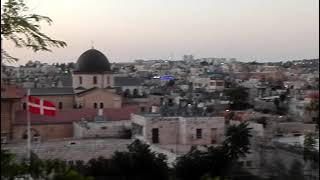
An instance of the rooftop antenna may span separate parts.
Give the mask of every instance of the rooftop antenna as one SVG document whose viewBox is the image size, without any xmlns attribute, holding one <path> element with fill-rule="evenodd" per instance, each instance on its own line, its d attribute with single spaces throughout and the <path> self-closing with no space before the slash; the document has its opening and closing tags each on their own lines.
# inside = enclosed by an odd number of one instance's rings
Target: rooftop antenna
<svg viewBox="0 0 320 180">
<path fill-rule="evenodd" d="M 94 43 L 91 39 L 91 44 L 93 50 L 94 48 Z"/>
</svg>

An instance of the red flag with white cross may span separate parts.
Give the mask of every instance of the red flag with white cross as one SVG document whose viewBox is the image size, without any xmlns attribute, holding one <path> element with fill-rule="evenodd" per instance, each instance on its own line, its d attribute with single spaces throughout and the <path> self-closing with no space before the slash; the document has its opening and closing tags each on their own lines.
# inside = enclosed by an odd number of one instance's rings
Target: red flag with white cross
<svg viewBox="0 0 320 180">
<path fill-rule="evenodd" d="M 37 98 L 36 97 L 28 96 L 28 108 L 29 112 L 33 113 L 34 114 L 44 115 L 51 116 L 55 116 L 56 112 L 56 109 L 53 103 L 52 102 Z"/>
</svg>

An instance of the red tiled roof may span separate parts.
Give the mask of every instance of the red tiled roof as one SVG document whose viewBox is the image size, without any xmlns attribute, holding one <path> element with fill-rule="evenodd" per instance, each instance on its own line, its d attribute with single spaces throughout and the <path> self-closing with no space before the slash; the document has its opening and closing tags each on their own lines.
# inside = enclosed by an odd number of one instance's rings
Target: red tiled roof
<svg viewBox="0 0 320 180">
<path fill-rule="evenodd" d="M 20 88 L 14 85 L 1 85 L 1 99 L 16 98 L 21 98 L 26 95 L 26 93 L 25 89 Z"/>
<path fill-rule="evenodd" d="M 95 109 L 70 109 L 66 110 L 58 110 L 55 117 L 47 116 L 43 116 L 39 115 L 31 114 L 31 123 L 34 124 L 56 124 L 71 123 L 75 121 L 80 121 L 83 117 L 87 120 L 93 120 L 93 119 L 97 114 L 97 110 Z M 103 114 L 106 118 L 107 120 L 116 121 L 125 120 L 129 120 L 130 118 L 131 113 L 138 113 L 140 109 L 139 108 L 139 107 L 135 105 L 130 105 L 132 106 L 125 106 L 121 108 L 110 108 L 104 109 L 104 114 Z M 19 125 L 25 125 L 27 122 L 27 112 L 25 111 L 19 111 L 17 112 L 16 113 L 16 118 L 14 124 Z"/>
</svg>

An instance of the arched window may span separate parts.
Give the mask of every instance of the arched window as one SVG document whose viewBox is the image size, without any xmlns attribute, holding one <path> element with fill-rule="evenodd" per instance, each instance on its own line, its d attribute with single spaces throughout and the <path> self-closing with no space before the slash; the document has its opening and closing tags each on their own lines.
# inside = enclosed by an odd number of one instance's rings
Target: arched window
<svg viewBox="0 0 320 180">
<path fill-rule="evenodd" d="M 82 84 L 82 77 L 80 75 L 79 80 L 79 84 Z"/>
<path fill-rule="evenodd" d="M 94 103 L 94 109 L 97 109 L 98 105 L 97 107 L 97 103 Z"/>
<path fill-rule="evenodd" d="M 30 132 L 32 139 L 30 140 L 34 141 L 34 138 L 39 138 L 40 137 L 40 133 L 35 129 L 31 129 Z M 27 130 L 23 132 L 25 133 L 22 134 L 22 139 L 27 139 L 28 138 L 28 134 Z"/>
<path fill-rule="evenodd" d="M 62 109 L 63 107 L 63 103 L 61 102 L 59 102 L 59 109 Z"/>
<path fill-rule="evenodd" d="M 93 76 L 93 84 L 97 84 L 97 76 Z"/>
<path fill-rule="evenodd" d="M 100 109 L 103 109 L 104 108 L 104 104 L 102 103 L 100 103 Z"/>
<path fill-rule="evenodd" d="M 25 101 L 23 104 L 23 110 L 27 110 L 27 103 Z"/>
<path fill-rule="evenodd" d="M 139 95 L 138 89 L 134 89 L 133 91 L 133 95 L 134 97 L 138 97 Z"/>
<path fill-rule="evenodd" d="M 130 95 L 130 90 L 128 89 L 126 89 L 123 94 L 125 98 L 126 97 L 129 97 Z"/>
</svg>

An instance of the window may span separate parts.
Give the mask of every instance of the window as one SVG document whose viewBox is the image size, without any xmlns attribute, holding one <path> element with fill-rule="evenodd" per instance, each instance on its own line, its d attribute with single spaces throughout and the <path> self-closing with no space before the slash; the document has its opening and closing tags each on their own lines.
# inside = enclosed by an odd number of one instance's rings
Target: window
<svg viewBox="0 0 320 180">
<path fill-rule="evenodd" d="M 315 117 L 312 117 L 312 122 L 317 122 L 317 119 L 319 118 Z"/>
<path fill-rule="evenodd" d="M 69 145 L 75 145 L 77 143 L 75 142 L 69 142 Z"/>
<path fill-rule="evenodd" d="M 79 84 L 82 84 L 82 77 L 80 75 L 79 80 Z"/>
<path fill-rule="evenodd" d="M 26 110 L 27 108 L 27 103 L 25 101 L 23 104 L 23 110 Z"/>
<path fill-rule="evenodd" d="M 220 86 L 224 86 L 224 83 L 222 82 L 217 82 L 217 84 L 215 85 Z"/>
<path fill-rule="evenodd" d="M 215 86 L 215 82 L 210 82 L 210 86 Z"/>
<path fill-rule="evenodd" d="M 100 109 L 103 109 L 104 108 L 104 104 L 102 103 L 100 103 Z"/>
<path fill-rule="evenodd" d="M 97 109 L 98 105 L 97 107 L 97 103 L 94 103 L 94 109 Z"/>
<path fill-rule="evenodd" d="M 110 83 L 110 76 L 107 76 L 107 85 L 111 84 Z"/>
<path fill-rule="evenodd" d="M 108 128 L 104 126 L 102 127 L 100 128 L 102 129 L 106 129 Z"/>
<path fill-rule="evenodd" d="M 93 78 L 93 84 L 97 84 L 97 77 L 95 75 Z"/>
<path fill-rule="evenodd" d="M 247 161 L 246 164 L 247 167 L 251 167 L 252 165 L 252 161 Z"/>
<path fill-rule="evenodd" d="M 152 143 L 159 143 L 159 129 L 157 128 L 153 128 L 152 131 Z"/>
<path fill-rule="evenodd" d="M 145 112 L 145 107 L 141 107 L 140 110 L 141 112 Z"/>
<path fill-rule="evenodd" d="M 63 107 L 63 103 L 61 102 L 59 102 L 59 109 L 62 109 Z"/>
<path fill-rule="evenodd" d="M 202 137 L 202 129 L 196 129 L 196 137 L 197 139 L 201 139 Z"/>
<path fill-rule="evenodd" d="M 243 161 L 239 161 L 238 164 L 241 168 L 242 167 L 244 166 L 244 162 Z"/>
</svg>

